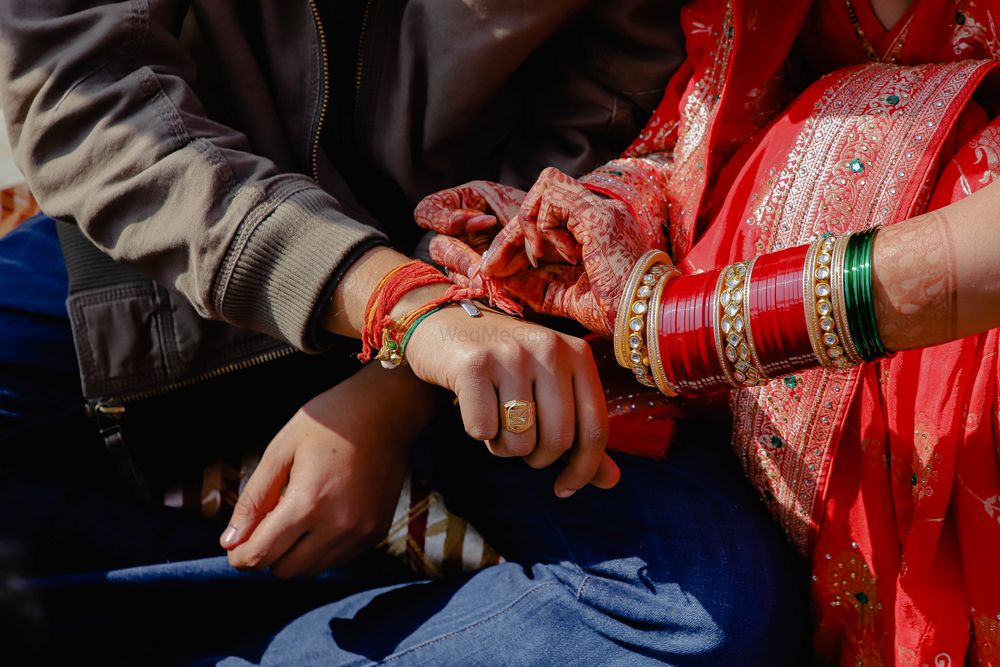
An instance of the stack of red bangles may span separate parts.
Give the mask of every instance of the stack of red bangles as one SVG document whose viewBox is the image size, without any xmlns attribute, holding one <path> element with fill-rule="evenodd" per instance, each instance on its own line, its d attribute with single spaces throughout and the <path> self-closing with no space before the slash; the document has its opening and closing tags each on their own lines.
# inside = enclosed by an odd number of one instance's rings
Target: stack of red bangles
<svg viewBox="0 0 1000 667">
<path fill-rule="evenodd" d="M 726 388 L 752 387 L 795 371 L 819 365 L 839 369 L 888 355 L 878 333 L 872 283 L 872 258 L 876 229 L 836 236 L 828 233 L 811 244 L 764 255 L 709 272 L 682 277 L 663 251 L 649 251 L 637 262 L 626 283 L 619 308 L 615 332 L 615 349 L 618 363 L 632 370 L 641 383 L 656 387 L 666 395 L 695 394 Z"/>
</svg>

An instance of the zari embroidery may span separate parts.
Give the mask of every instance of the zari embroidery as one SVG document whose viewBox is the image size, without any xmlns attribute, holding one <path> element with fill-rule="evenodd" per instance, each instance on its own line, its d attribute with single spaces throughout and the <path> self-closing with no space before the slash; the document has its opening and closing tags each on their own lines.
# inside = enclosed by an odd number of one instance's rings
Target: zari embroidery
<svg viewBox="0 0 1000 667">
<path fill-rule="evenodd" d="M 984 62 L 968 61 L 945 65 L 902 67 L 880 64 L 857 67 L 830 85 L 817 102 L 779 173 L 765 184 L 746 220 L 761 229 L 760 250 L 767 252 L 806 243 L 824 231 L 841 232 L 904 220 L 925 204 L 936 163 L 936 151 L 957 113 L 952 104 L 965 86 L 974 85 Z M 734 392 L 730 401 L 734 418 L 733 443 L 752 482 L 759 488 L 792 541 L 804 554 L 808 551 L 835 449 L 834 439 L 844 419 L 863 369 L 846 371 L 816 370 L 802 374 L 795 392 L 779 383 Z"/>
<path fill-rule="evenodd" d="M 813 577 L 816 603 L 831 608 L 832 613 L 845 618 L 845 630 L 850 637 L 851 657 L 854 665 L 868 667 L 883 665 L 876 615 L 881 612 L 883 606 L 878 597 L 877 581 L 856 542 L 852 542 L 849 549 L 834 554 L 828 553 L 814 565 L 815 573 Z"/>
<path fill-rule="evenodd" d="M 683 257 L 690 249 L 693 229 L 696 222 L 700 200 L 705 186 L 710 130 L 721 96 L 733 49 L 733 5 L 728 1 L 722 23 L 718 28 L 706 26 L 704 30 L 712 30 L 716 45 L 706 58 L 710 64 L 701 78 L 693 82 L 693 90 L 687 95 L 681 116 L 674 156 L 674 173 L 668 184 L 669 198 L 669 233 L 672 251 L 676 257 Z"/>
<path fill-rule="evenodd" d="M 954 24 L 951 44 L 954 54 L 961 57 L 981 57 L 985 55 L 995 58 L 1000 56 L 1000 42 L 997 38 L 997 28 L 989 11 L 983 12 L 986 21 L 978 19 L 979 9 L 977 0 L 957 1 L 954 16 Z"/>
</svg>

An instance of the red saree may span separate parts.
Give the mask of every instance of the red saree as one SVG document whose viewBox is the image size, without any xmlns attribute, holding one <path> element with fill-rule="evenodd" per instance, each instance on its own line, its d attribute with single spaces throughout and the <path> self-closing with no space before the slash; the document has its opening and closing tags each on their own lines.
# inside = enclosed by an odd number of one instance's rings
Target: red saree
<svg viewBox="0 0 1000 667">
<path fill-rule="evenodd" d="M 999 99 L 990 74 L 999 52 L 1000 3 L 968 0 L 917 0 L 891 31 L 881 27 L 866 0 L 819 0 L 815 3 L 702 0 L 682 10 L 689 58 L 671 81 L 658 111 L 626 155 L 668 154 L 673 161 L 665 182 L 673 256 L 686 271 L 704 270 L 806 242 L 825 231 L 841 232 L 897 222 L 956 200 L 991 182 L 1000 167 L 1000 127 L 982 108 Z M 998 330 L 932 348 L 908 352 L 849 371 L 813 370 L 732 394 L 733 445 L 747 473 L 795 545 L 811 560 L 815 658 L 824 665 L 1000 665 L 1000 578 L 992 561 L 1000 551 L 1000 462 L 998 458 Z"/>
</svg>

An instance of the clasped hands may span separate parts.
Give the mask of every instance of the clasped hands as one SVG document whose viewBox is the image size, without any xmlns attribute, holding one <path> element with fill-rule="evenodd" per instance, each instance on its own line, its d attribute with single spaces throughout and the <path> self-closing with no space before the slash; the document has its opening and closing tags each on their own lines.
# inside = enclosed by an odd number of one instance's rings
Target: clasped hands
<svg viewBox="0 0 1000 667">
<path fill-rule="evenodd" d="M 409 445 L 435 402 L 427 398 L 428 386 L 414 379 L 447 388 L 458 397 L 466 430 L 498 456 L 521 456 L 531 467 L 546 467 L 567 454 L 567 464 L 556 480 L 554 491 L 564 498 L 588 483 L 607 488 L 618 482 L 618 469 L 604 452 L 608 420 L 600 380 L 588 345 L 580 339 L 494 313 L 471 320 L 457 309 L 444 309 L 417 329 L 410 343 L 410 369 L 388 371 L 372 366 L 307 403 L 273 440 L 241 496 L 230 525 L 220 539 L 234 565 L 245 568 L 271 567 L 275 575 L 315 574 L 372 546 L 388 527 L 406 468 Z M 438 232 L 431 244 L 431 255 L 459 283 L 491 281 L 539 313 L 576 319 L 595 332 L 610 334 L 625 276 L 648 245 L 649 230 L 640 230 L 622 203 L 601 198 L 555 169 L 546 169 L 529 193 L 493 183 L 475 182 L 430 195 L 416 208 L 415 217 L 419 225 Z M 538 404 L 538 426 L 524 435 L 500 430 L 497 407 L 508 399 L 533 399 Z M 383 411 L 386 404 L 398 406 L 393 420 L 386 420 Z M 497 336 L 498 329 L 510 333 L 513 326 L 521 328 L 520 336 Z M 470 334 L 445 341 L 449 331 Z M 448 345 L 449 355 L 440 354 L 442 344 Z M 407 404 L 417 412 L 403 415 Z"/>
<path fill-rule="evenodd" d="M 598 334 L 611 335 L 624 281 L 635 262 L 660 234 L 659 230 L 643 230 L 623 203 L 594 194 L 577 181 L 552 167 L 545 169 L 528 193 L 493 182 L 475 181 L 427 196 L 415 209 L 415 219 L 419 225 L 438 234 L 430 241 L 431 259 L 447 269 L 453 280 L 460 284 L 491 282 L 493 289 L 503 290 L 540 314 L 574 319 Z"/>
</svg>

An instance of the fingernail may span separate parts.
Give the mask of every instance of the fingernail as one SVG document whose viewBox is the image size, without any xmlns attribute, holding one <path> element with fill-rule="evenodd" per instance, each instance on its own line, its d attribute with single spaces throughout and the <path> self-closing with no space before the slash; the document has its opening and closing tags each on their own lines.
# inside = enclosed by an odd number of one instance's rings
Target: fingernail
<svg viewBox="0 0 1000 667">
<path fill-rule="evenodd" d="M 538 266 L 537 261 L 531 248 L 530 244 L 525 244 L 525 252 L 530 263 L 533 267 L 537 268 Z"/>
<path fill-rule="evenodd" d="M 237 534 L 237 527 L 233 526 L 229 526 L 229 527 L 224 534 L 223 539 L 223 544 L 230 544 L 235 538 Z"/>
<path fill-rule="evenodd" d="M 575 493 L 574 489 L 565 488 L 561 488 L 556 490 L 556 495 L 560 498 L 567 498 L 571 496 Z"/>
</svg>

